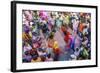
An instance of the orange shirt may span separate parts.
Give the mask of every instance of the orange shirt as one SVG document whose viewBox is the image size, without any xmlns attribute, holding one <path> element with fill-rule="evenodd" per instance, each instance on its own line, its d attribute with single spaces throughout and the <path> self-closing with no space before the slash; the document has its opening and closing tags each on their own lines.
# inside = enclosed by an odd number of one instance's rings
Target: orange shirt
<svg viewBox="0 0 100 73">
<path fill-rule="evenodd" d="M 82 32 L 84 27 L 83 23 L 82 25 L 81 23 L 79 26 L 79 31 Z"/>
</svg>

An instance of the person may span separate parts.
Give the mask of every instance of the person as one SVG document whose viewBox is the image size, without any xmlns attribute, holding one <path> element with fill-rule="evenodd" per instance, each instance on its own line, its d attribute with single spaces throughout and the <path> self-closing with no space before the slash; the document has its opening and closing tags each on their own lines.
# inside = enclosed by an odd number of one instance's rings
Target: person
<svg viewBox="0 0 100 73">
<path fill-rule="evenodd" d="M 24 53 L 25 52 L 31 50 L 32 48 L 26 41 L 25 44 L 23 48 Z"/>
<path fill-rule="evenodd" d="M 29 27 L 25 25 L 24 24 L 22 30 L 23 28 L 22 32 L 23 30 L 22 35 L 22 37 L 23 41 L 27 42 L 31 45 L 29 46 L 32 46 L 32 39 L 31 41 L 32 38 L 30 34 L 31 32 Z M 30 32 L 30 33 L 29 34 L 29 32 Z"/>
<path fill-rule="evenodd" d="M 30 11 L 26 10 L 22 13 L 24 13 L 26 20 L 31 21 L 33 20 L 32 12 L 33 14 L 33 12 L 29 10 Z"/>
<path fill-rule="evenodd" d="M 79 59 L 80 53 L 80 52 L 83 50 L 79 48 L 81 47 L 79 47 L 75 49 L 74 53 L 70 55 L 72 59 L 77 60 Z"/>
<path fill-rule="evenodd" d="M 82 34 L 84 27 L 84 23 L 80 23 L 78 27 L 78 34 L 80 38 L 83 38 L 83 32 Z"/>
<path fill-rule="evenodd" d="M 87 52 L 86 47 L 84 47 L 84 48 L 81 52 L 82 59 L 88 59 L 89 55 L 88 50 Z"/>
<path fill-rule="evenodd" d="M 38 56 L 34 56 L 32 60 L 30 61 L 33 62 L 41 62 L 42 61 L 40 57 Z"/>
<path fill-rule="evenodd" d="M 35 48 L 39 48 L 41 46 L 42 42 L 42 38 L 39 34 L 39 37 L 38 34 L 34 32 L 33 34 L 32 32 L 33 37 L 32 35 L 32 46 Z"/>
<path fill-rule="evenodd" d="M 61 53 L 61 51 L 58 45 L 58 43 L 55 39 L 53 45 L 52 49 L 53 47 L 54 57 L 54 61 L 58 61 L 60 53 Z"/>
<path fill-rule="evenodd" d="M 63 38 L 65 36 L 64 33 L 67 32 L 67 28 L 63 23 L 61 27 L 61 31 Z"/>
<path fill-rule="evenodd" d="M 64 41 L 66 42 L 66 46 L 68 50 L 70 47 L 71 41 L 72 41 L 71 37 L 71 33 L 67 31 L 68 32 L 64 32 Z"/>
<path fill-rule="evenodd" d="M 48 23 L 44 20 L 41 25 L 41 29 L 43 34 L 46 39 L 47 39 L 47 38 L 49 34 L 49 30 L 47 24 Z"/>
<path fill-rule="evenodd" d="M 42 57 L 40 56 L 45 56 L 46 58 L 47 55 L 46 48 L 38 48 L 38 50 L 37 51 L 39 56 Z"/>
<path fill-rule="evenodd" d="M 79 20 L 78 19 L 75 19 L 72 25 L 73 25 L 73 31 L 76 35 L 78 30 Z"/>
<path fill-rule="evenodd" d="M 46 58 L 46 61 L 49 62 L 53 61 L 52 55 L 50 54 L 48 54 Z"/>
<path fill-rule="evenodd" d="M 81 60 L 88 59 L 89 58 L 89 54 L 88 49 L 85 45 L 81 44 L 80 48 L 80 52 L 78 58 L 76 59 Z"/>
<path fill-rule="evenodd" d="M 56 22 L 55 26 L 56 25 L 58 30 L 60 30 L 58 29 L 62 27 L 60 26 L 64 23 L 63 22 L 60 18 L 61 16 L 57 18 L 56 19 L 55 23 Z"/>
<path fill-rule="evenodd" d="M 83 35 L 88 35 L 88 27 L 86 26 L 84 26 L 83 33 L 82 31 Z"/>
<path fill-rule="evenodd" d="M 41 59 L 38 54 L 37 49 L 33 48 L 35 49 L 31 49 L 29 52 L 29 53 L 32 57 L 31 62 L 41 62 Z"/>
<path fill-rule="evenodd" d="M 54 39 L 54 35 L 51 34 L 48 39 L 48 47 L 51 48 L 52 48 L 54 55 L 54 61 L 58 61 L 59 56 L 61 52 L 60 48 L 59 47 L 58 42 Z"/>
<path fill-rule="evenodd" d="M 48 13 L 45 11 L 39 11 L 39 15 L 42 20 L 46 20 L 48 17 Z"/>
<path fill-rule="evenodd" d="M 29 51 L 25 51 L 24 53 L 23 51 L 22 57 L 23 57 L 22 61 L 25 62 L 31 62 L 32 57 L 29 53 Z"/>
<path fill-rule="evenodd" d="M 50 55 L 53 59 L 54 57 L 54 55 L 53 48 L 47 47 L 46 50 L 47 55 L 51 54 Z"/>
<path fill-rule="evenodd" d="M 85 35 L 83 38 L 82 44 L 86 46 L 87 45 L 89 40 L 88 39 Z"/>
<path fill-rule="evenodd" d="M 42 61 L 44 61 L 46 60 L 47 55 L 48 55 L 47 51 L 47 47 L 45 43 L 46 42 L 42 42 L 42 46 L 41 44 L 40 48 L 37 49 L 37 51 Z M 44 59 L 45 59 L 45 60 L 44 60 Z"/>
<path fill-rule="evenodd" d="M 66 24 L 66 26 L 69 26 L 70 19 L 69 21 L 70 18 L 69 13 L 64 13 L 63 22 L 63 24 Z"/>
<path fill-rule="evenodd" d="M 70 47 L 73 51 L 74 53 L 75 49 L 76 45 L 75 47 L 76 41 L 76 37 L 75 36 L 71 36 Z"/>
</svg>

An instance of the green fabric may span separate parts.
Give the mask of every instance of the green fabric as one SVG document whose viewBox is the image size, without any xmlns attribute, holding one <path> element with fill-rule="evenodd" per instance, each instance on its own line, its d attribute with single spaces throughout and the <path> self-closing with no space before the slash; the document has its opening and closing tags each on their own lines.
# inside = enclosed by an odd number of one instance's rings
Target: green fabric
<svg viewBox="0 0 100 73">
<path fill-rule="evenodd" d="M 82 54 L 83 57 L 86 58 L 89 56 L 88 51 L 85 49 L 83 49 Z"/>
</svg>

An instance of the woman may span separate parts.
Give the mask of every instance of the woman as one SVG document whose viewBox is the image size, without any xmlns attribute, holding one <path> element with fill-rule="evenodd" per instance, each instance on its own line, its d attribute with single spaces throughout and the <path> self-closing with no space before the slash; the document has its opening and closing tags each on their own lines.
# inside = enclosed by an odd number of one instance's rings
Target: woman
<svg viewBox="0 0 100 73">
<path fill-rule="evenodd" d="M 53 36 L 49 36 L 48 43 L 48 47 L 53 49 L 54 57 L 54 61 L 58 61 L 59 58 L 59 54 L 61 53 L 61 51 L 59 47 L 58 43 L 55 39 L 54 41 L 54 36 L 52 35 Z"/>
</svg>

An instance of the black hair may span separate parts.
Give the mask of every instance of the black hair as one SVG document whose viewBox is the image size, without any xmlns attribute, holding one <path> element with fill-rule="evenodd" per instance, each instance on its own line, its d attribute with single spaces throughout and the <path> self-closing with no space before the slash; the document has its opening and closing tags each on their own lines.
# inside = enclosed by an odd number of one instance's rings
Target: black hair
<svg viewBox="0 0 100 73">
<path fill-rule="evenodd" d="M 51 56 L 51 54 L 48 54 L 47 57 L 50 58 Z"/>
<path fill-rule="evenodd" d="M 66 34 L 67 36 L 67 32 L 63 32 L 65 36 Z"/>
<path fill-rule="evenodd" d="M 50 39 L 53 39 L 54 35 L 52 31 L 49 36 Z"/>
</svg>

